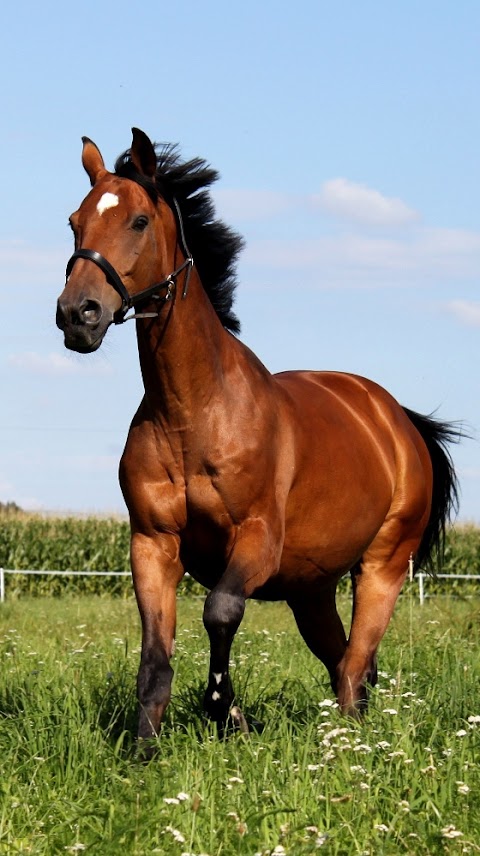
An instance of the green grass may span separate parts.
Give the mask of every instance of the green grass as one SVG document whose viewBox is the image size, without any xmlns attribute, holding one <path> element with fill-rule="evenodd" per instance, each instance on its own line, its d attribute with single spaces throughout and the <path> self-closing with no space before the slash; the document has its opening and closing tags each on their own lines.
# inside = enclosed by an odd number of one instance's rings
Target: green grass
<svg viewBox="0 0 480 856">
<path fill-rule="evenodd" d="M 200 703 L 207 671 L 207 646 L 201 618 L 202 602 L 185 598 L 180 601 L 174 691 L 156 758 L 146 766 L 136 759 L 132 737 L 136 717 L 134 693 L 140 638 L 136 606 L 132 601 L 106 598 L 14 599 L 0 607 L 0 854 L 36 854 L 87 853 L 105 856 L 158 853 L 221 856 L 265 854 L 304 856 L 318 852 L 329 854 L 423 854 L 480 852 L 480 774 L 478 764 L 480 724 L 468 719 L 480 716 L 479 603 L 432 599 L 422 608 L 407 595 L 402 601 L 380 649 L 380 686 L 373 692 L 369 714 L 360 725 L 342 718 L 333 706 L 325 670 L 304 647 L 285 605 L 250 604 L 233 649 L 233 679 L 246 716 L 265 724 L 247 740 L 239 735 L 220 741 L 202 719 Z"/>
</svg>

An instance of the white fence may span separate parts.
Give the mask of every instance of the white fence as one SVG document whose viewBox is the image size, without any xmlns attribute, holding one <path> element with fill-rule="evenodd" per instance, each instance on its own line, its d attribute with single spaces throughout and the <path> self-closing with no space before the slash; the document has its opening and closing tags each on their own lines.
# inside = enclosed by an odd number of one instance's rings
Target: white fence
<svg viewBox="0 0 480 856">
<path fill-rule="evenodd" d="M 468 574 L 464 575 L 458 574 L 437 574 L 434 578 L 429 575 L 422 572 L 420 572 L 415 576 L 414 581 L 418 581 L 420 605 L 423 604 L 427 595 L 425 593 L 425 580 L 434 582 L 438 579 L 443 580 L 466 580 L 464 581 L 480 580 L 480 576 Z"/>
<path fill-rule="evenodd" d="M 0 568 L 0 603 L 5 602 L 5 574 L 65 576 L 76 577 L 80 576 L 131 577 L 130 572 L 112 571 L 69 571 L 47 570 L 24 570 L 6 569 Z M 423 605 L 427 596 L 425 592 L 425 582 L 430 580 L 434 583 L 436 579 L 445 580 L 455 580 L 476 581 L 480 580 L 480 575 L 442 574 L 438 574 L 433 578 L 423 572 L 419 572 L 410 583 L 411 585 L 417 583 L 419 602 Z"/>
</svg>

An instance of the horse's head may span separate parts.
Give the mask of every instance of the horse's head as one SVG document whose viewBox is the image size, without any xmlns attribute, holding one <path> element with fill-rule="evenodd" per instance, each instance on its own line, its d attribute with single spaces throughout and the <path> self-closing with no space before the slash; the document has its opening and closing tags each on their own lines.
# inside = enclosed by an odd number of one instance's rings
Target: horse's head
<svg viewBox="0 0 480 856">
<path fill-rule="evenodd" d="M 84 137 L 82 162 L 93 187 L 76 212 L 71 215 L 70 222 L 75 238 L 75 251 L 67 267 L 67 281 L 57 305 L 57 325 L 64 333 L 66 347 L 83 353 L 92 352 L 100 346 L 110 324 L 122 322 L 129 308 L 139 302 L 141 293 L 148 297 L 156 286 L 170 296 L 168 273 L 175 268 L 176 222 L 171 209 L 159 196 L 155 184 L 156 160 L 155 150 L 149 138 L 141 131 L 134 129 L 130 156 L 133 179 L 107 172 L 100 151 L 90 139 Z"/>
</svg>

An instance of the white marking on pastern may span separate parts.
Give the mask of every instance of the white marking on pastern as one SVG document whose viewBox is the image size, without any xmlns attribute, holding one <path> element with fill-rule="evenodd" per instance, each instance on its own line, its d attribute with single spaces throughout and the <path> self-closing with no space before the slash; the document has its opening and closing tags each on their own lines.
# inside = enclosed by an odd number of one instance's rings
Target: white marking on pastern
<svg viewBox="0 0 480 856">
<path fill-rule="evenodd" d="M 213 691 L 212 694 L 212 700 L 215 701 L 220 699 L 221 697 L 220 693 L 216 692 L 218 691 Z"/>
<path fill-rule="evenodd" d="M 213 676 L 218 686 L 221 682 L 222 678 L 222 674 L 220 673 L 213 673 Z"/>
</svg>

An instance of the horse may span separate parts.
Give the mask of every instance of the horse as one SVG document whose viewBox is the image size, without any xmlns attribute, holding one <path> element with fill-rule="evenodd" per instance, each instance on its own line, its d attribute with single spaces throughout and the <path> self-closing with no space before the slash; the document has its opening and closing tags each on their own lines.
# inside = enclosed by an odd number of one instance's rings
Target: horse
<svg viewBox="0 0 480 856">
<path fill-rule="evenodd" d="M 177 146 L 153 144 L 145 132 L 132 128 L 132 143 L 108 172 L 98 147 L 84 136 L 82 162 L 92 187 L 70 220 L 76 247 L 67 265 L 65 287 L 58 300 L 56 320 L 68 349 L 87 354 L 99 348 L 109 327 L 134 317 L 144 394 L 131 424 L 119 469 L 120 484 L 130 517 L 132 578 L 142 626 L 142 643 L 137 682 L 139 742 L 146 747 L 158 734 L 170 698 L 176 617 L 176 589 L 186 571 L 208 590 L 202 615 L 211 648 L 204 712 L 222 731 L 233 724 L 242 730 L 249 729 L 235 698 L 229 671 L 229 652 L 249 598 L 288 602 L 305 643 L 326 668 L 341 712 L 358 717 L 366 707 L 369 687 L 377 681 L 376 654 L 413 559 L 414 567 L 435 565 L 443 550 L 446 526 L 458 505 L 458 484 L 448 445 L 461 436 L 455 425 L 405 409 L 377 383 L 354 374 L 329 371 L 288 371 L 272 375 L 252 351 L 238 339 L 239 323 L 233 310 L 237 259 L 244 241 L 217 217 L 209 188 L 219 175 L 204 159 L 182 160 Z M 336 584 L 350 572 L 354 604 L 348 639 L 336 606 Z"/>
</svg>

